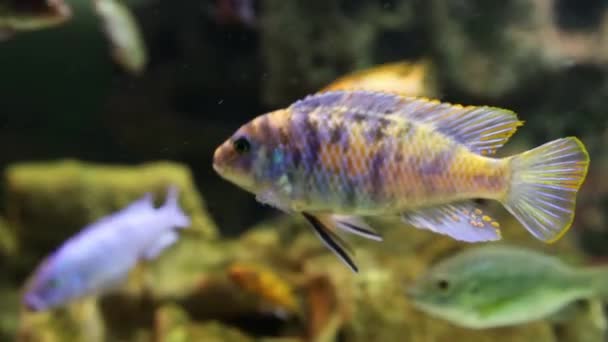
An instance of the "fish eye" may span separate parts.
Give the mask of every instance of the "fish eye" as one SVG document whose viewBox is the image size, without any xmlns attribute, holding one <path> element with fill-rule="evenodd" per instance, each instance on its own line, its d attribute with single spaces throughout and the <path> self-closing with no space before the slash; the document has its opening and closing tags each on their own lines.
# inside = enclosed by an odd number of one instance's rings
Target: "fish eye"
<svg viewBox="0 0 608 342">
<path fill-rule="evenodd" d="M 237 153 L 242 154 L 246 153 L 250 150 L 251 146 L 249 141 L 244 137 L 239 137 L 238 139 L 234 140 L 233 145 Z"/>
<path fill-rule="evenodd" d="M 444 291 L 448 289 L 449 287 L 449 282 L 445 279 L 441 279 L 437 281 L 437 287 L 442 291 Z"/>
</svg>

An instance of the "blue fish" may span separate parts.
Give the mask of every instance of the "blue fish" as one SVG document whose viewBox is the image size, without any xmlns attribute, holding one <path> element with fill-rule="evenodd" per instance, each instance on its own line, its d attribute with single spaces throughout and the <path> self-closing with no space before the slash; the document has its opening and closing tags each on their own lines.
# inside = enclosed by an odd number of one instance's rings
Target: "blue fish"
<svg viewBox="0 0 608 342">
<path fill-rule="evenodd" d="M 26 285 L 23 300 L 26 309 L 33 311 L 42 311 L 62 306 L 73 300 L 90 295 L 99 295 L 114 288 L 127 278 L 130 270 L 143 260 L 153 260 L 164 250 L 176 242 L 179 236 L 176 230 L 190 226 L 190 219 L 178 205 L 178 189 L 170 187 L 165 204 L 159 208 L 154 207 L 152 194 L 148 194 L 118 212 L 102 218 L 86 227 L 80 232 L 66 241 L 63 245 L 40 264 Z"/>
</svg>

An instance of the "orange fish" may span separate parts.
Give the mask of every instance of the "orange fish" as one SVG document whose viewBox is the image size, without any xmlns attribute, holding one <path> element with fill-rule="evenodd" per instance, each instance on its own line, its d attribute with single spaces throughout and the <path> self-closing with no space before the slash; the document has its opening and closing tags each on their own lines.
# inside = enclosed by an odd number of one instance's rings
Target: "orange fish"
<svg viewBox="0 0 608 342">
<path fill-rule="evenodd" d="M 288 312 L 293 313 L 298 311 L 298 302 L 294 293 L 292 286 L 284 279 L 271 270 L 257 265 L 242 263 L 234 263 L 228 270 L 229 277 L 241 288 L 263 299 L 268 303 L 285 310 Z"/>
<path fill-rule="evenodd" d="M 321 91 L 340 90 L 354 90 L 358 89 L 363 90 L 391 92 L 412 96 L 433 96 L 435 91 L 432 83 L 431 68 L 431 64 L 427 61 L 422 61 L 417 63 L 405 62 L 399 62 L 389 63 L 363 70 L 354 72 L 338 79 L 326 87 Z"/>
</svg>

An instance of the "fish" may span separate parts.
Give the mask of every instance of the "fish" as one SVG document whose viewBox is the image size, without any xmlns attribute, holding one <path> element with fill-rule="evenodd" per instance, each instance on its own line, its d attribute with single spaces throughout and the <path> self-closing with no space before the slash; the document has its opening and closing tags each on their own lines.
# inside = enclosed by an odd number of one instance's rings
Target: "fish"
<svg viewBox="0 0 608 342">
<path fill-rule="evenodd" d="M 135 18 L 128 7 L 122 1 L 114 0 L 93 0 L 94 8 L 99 18 L 101 19 L 105 34 L 111 45 L 112 53 L 111 53 L 113 60 L 126 71 L 134 75 L 139 75 L 144 71 L 148 62 L 148 57 L 147 50 L 142 33 Z"/>
<path fill-rule="evenodd" d="M 537 239 L 549 243 L 557 241 L 568 231 L 573 221 L 577 193 L 587 175 L 589 156 L 583 143 L 576 137 L 562 138 L 510 157 L 494 158 L 494 154 L 523 123 L 513 111 L 487 106 L 465 106 L 383 92 L 359 90 L 323 92 L 308 96 L 283 109 L 279 109 L 257 117 L 242 126 L 214 151 L 213 168 L 221 177 L 254 194 L 257 200 L 287 213 L 304 217 L 324 244 L 356 273 L 358 268 L 347 243 L 339 237 L 339 232 L 350 232 L 377 241 L 382 241 L 381 235 L 364 221 L 366 217 L 399 216 L 406 224 L 470 243 L 501 240 L 500 224 L 480 208 L 475 199 L 497 200 Z"/>
<path fill-rule="evenodd" d="M 471 329 L 484 329 L 515 325 L 560 316 L 578 302 L 601 298 L 605 299 L 608 294 L 608 266 L 597 266 L 586 268 L 579 268 L 568 265 L 556 257 L 529 249 L 510 245 L 499 245 L 494 244 L 465 250 L 439 262 L 414 281 L 406 290 L 407 296 L 418 309 L 432 316 L 446 320 L 456 325 Z"/>
<path fill-rule="evenodd" d="M 432 81 L 432 72 L 431 63 L 425 60 L 415 62 L 401 61 L 388 63 L 366 69 L 356 71 L 341 77 L 325 87 L 321 89 L 322 92 L 340 90 L 361 90 L 391 92 L 409 96 L 432 96 L 436 91 Z"/>
<path fill-rule="evenodd" d="M 0 2 L 0 41 L 9 39 L 19 32 L 26 31 L 33 31 L 47 28 L 57 26 L 66 22 L 72 17 L 72 11 L 69 5 L 62 0 L 9 0 Z"/>
<path fill-rule="evenodd" d="M 154 260 L 166 249 L 178 241 L 179 235 L 177 230 L 190 226 L 190 219 L 181 209 L 178 202 L 178 191 L 176 187 L 170 187 L 164 205 L 159 208 L 154 208 L 153 195 L 149 193 L 117 212 L 102 218 L 84 228 L 78 233 L 66 241 L 54 252 L 43 260 L 26 282 L 22 301 L 26 310 L 35 312 L 49 310 L 63 306 L 74 300 L 89 296 L 101 295 L 114 289 L 128 277 L 129 272 L 141 262 Z"/>
<path fill-rule="evenodd" d="M 294 287 L 285 279 L 270 269 L 256 264 L 241 262 L 234 262 L 228 269 L 228 277 L 240 288 L 264 300 L 265 302 L 282 311 L 287 315 L 292 315 L 298 313 L 299 306 Z"/>
</svg>

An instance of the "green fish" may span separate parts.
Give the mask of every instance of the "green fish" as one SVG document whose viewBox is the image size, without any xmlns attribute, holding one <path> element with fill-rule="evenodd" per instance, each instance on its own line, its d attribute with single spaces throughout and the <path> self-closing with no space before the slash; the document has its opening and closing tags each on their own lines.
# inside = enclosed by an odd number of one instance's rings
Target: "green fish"
<svg viewBox="0 0 608 342">
<path fill-rule="evenodd" d="M 605 296 L 608 291 L 608 267 L 578 268 L 568 266 L 557 258 L 529 250 L 511 246 L 500 246 L 492 245 L 467 250 L 440 262 L 431 268 L 408 288 L 407 293 L 417 308 L 433 316 L 470 329 L 481 329 L 520 324 L 561 315 L 572 304 L 576 302 Z"/>
</svg>

